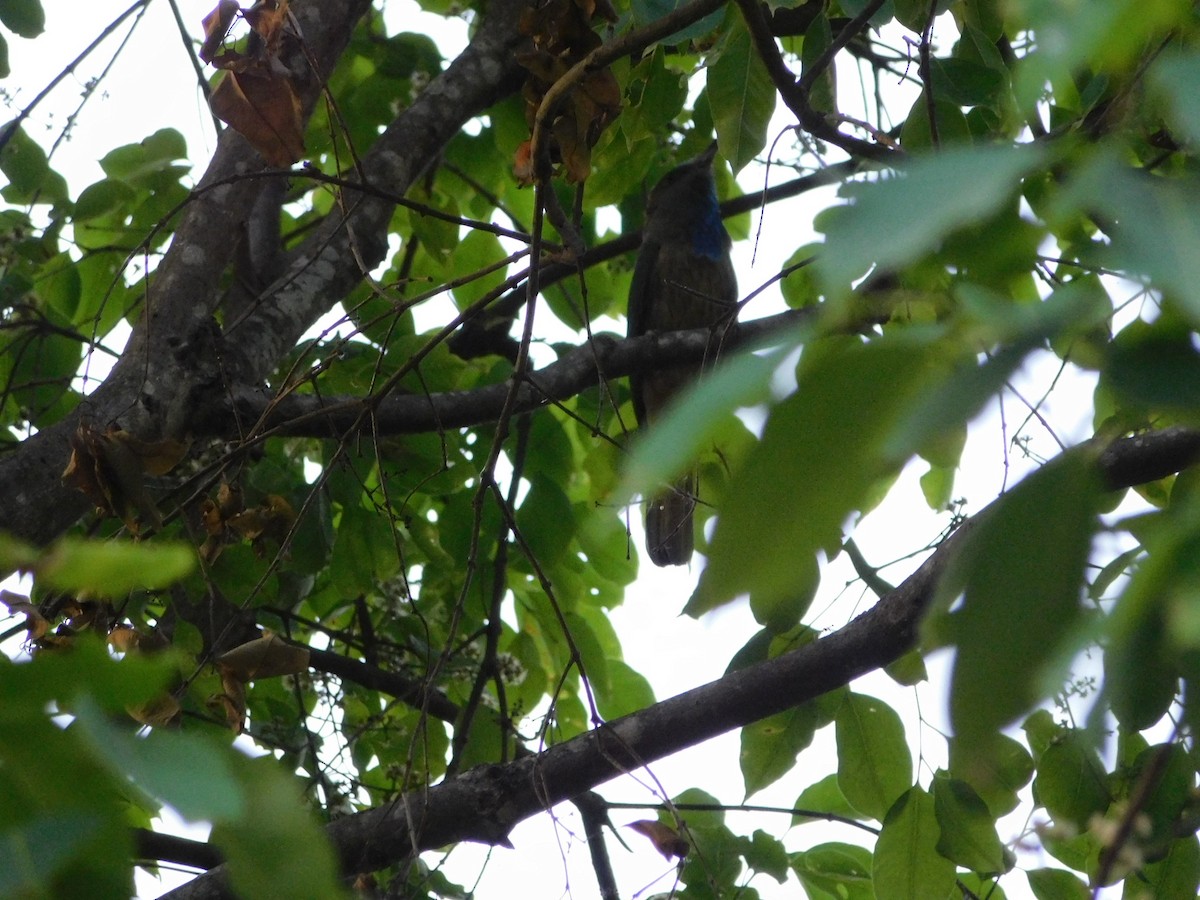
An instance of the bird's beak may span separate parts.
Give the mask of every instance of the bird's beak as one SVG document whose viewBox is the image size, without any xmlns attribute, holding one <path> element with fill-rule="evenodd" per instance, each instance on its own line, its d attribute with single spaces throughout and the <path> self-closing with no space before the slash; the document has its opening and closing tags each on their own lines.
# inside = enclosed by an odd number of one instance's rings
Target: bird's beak
<svg viewBox="0 0 1200 900">
<path fill-rule="evenodd" d="M 704 152 L 698 157 L 698 161 L 702 161 L 706 165 L 711 165 L 716 156 L 718 148 L 718 144 L 715 139 Z"/>
</svg>

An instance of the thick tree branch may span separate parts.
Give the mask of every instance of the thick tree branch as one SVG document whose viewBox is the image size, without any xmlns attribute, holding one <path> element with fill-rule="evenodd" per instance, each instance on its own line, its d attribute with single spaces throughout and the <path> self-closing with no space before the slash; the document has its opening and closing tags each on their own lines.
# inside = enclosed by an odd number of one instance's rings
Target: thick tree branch
<svg viewBox="0 0 1200 900">
<path fill-rule="evenodd" d="M 431 849 L 465 840 L 504 845 L 514 824 L 622 774 L 709 739 L 804 703 L 897 659 L 916 645 L 919 624 L 951 559 L 987 508 L 958 529 L 907 579 L 866 612 L 836 632 L 786 654 L 731 673 L 715 681 L 609 723 L 531 757 L 523 757 L 504 765 L 482 765 L 439 785 L 407 794 L 392 804 L 335 821 L 325 829 L 347 873 L 375 871 L 409 856 L 415 850 Z M 1142 479 L 1159 477 L 1200 460 L 1200 433 L 1179 427 L 1117 441 L 1101 454 L 1097 464 L 1103 479 L 1113 488 L 1128 487 Z M 215 869 L 167 895 L 175 900 L 227 897 L 222 869 Z"/>
<path fill-rule="evenodd" d="M 221 415 L 215 423 L 232 430 L 237 420 L 262 421 L 272 435 L 339 438 L 361 425 L 364 411 L 374 406 L 373 430 L 380 435 L 416 433 L 479 425 L 496 421 L 512 387 L 507 381 L 470 390 L 418 395 L 390 395 L 382 400 L 292 394 L 278 399 L 261 392 L 246 392 L 237 398 L 237 416 Z M 528 412 L 568 398 L 597 385 L 599 381 L 685 362 L 699 362 L 712 354 L 712 334 L 706 328 L 620 339 L 604 333 L 557 361 L 527 375 L 518 390 L 514 413 Z M 812 317 L 815 309 L 806 308 L 740 324 L 721 337 L 721 348 L 726 351 L 755 342 Z"/>
<path fill-rule="evenodd" d="M 6 498 L 9 528 L 19 536 L 42 544 L 72 525 L 89 506 L 86 497 L 58 481 L 70 455 L 69 439 L 81 420 L 106 424 L 119 419 L 124 426 L 148 438 L 179 430 L 186 416 L 187 398 L 196 385 L 217 380 L 211 315 L 218 300 L 220 280 L 236 246 L 231 236 L 246 218 L 258 194 L 252 183 L 208 190 L 209 185 L 262 170 L 262 159 L 239 134 L 228 129 L 220 138 L 214 157 L 198 186 L 196 200 L 184 208 L 170 248 L 155 273 L 145 299 L 146 310 L 113 372 L 75 413 L 26 440 L 0 463 L 0 490 Z M 368 0 L 300 0 L 291 7 L 302 27 L 311 57 L 323 70 L 297 82 L 303 103 L 311 108 L 334 61 L 341 55 L 356 21 L 369 4 Z"/>
<path fill-rule="evenodd" d="M 221 297 L 220 284 L 237 244 L 231 237 L 248 217 L 264 180 L 247 177 L 263 170 L 262 159 L 240 135 L 226 130 L 190 204 L 184 209 L 171 246 L 148 287 L 147 308 L 115 370 L 75 413 L 34 435 L 0 461 L 0 492 L 7 498 L 6 525 L 18 537 L 44 544 L 72 525 L 89 507 L 84 495 L 59 483 L 69 456 L 69 438 L 83 419 L 102 425 L 115 422 L 145 438 L 183 435 L 190 427 L 198 400 L 219 394 L 227 382 L 260 382 L 319 315 L 346 295 L 383 256 L 392 204 L 343 192 L 341 204 L 291 257 L 287 272 L 227 336 L 218 333 L 212 315 Z M 470 47 L 417 98 L 362 159 L 366 179 L 403 192 L 462 124 L 517 85 L 514 54 L 521 0 L 496 0 Z M 299 82 L 305 108 L 311 108 L 370 0 L 296 0 L 290 11 L 299 18 L 308 58 L 315 61 L 319 70 Z"/>
<path fill-rule="evenodd" d="M 238 380 L 247 384 L 263 380 L 316 319 L 349 293 L 384 257 L 394 203 L 376 193 L 361 192 L 342 190 L 334 211 L 290 256 L 289 264 L 278 282 L 268 289 L 253 312 L 228 328 L 226 354 L 235 357 Z M 517 27 L 525 0 L 495 0 L 466 50 L 418 96 L 363 156 L 361 168 L 364 182 L 403 195 L 438 155 L 463 124 L 517 87 L 520 70 L 514 53 L 522 37 Z"/>
</svg>

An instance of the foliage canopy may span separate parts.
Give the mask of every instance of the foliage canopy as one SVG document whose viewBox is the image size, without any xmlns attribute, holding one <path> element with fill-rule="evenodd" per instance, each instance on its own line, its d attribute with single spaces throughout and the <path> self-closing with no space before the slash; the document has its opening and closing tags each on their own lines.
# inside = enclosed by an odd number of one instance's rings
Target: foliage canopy
<svg viewBox="0 0 1200 900">
<path fill-rule="evenodd" d="M 1200 219 L 1200 19 L 1192 5 L 1164 0 L 808 0 L 801 2 L 626 0 L 420 4 L 433 14 L 470 19 L 470 44 L 451 60 L 431 36 L 398 29 L 368 0 L 278 0 L 243 9 L 224 1 L 187 38 L 215 114 L 228 123 L 207 165 L 169 128 L 99 153 L 103 178 L 81 185 L 57 170 L 29 103 L 0 132 L 0 492 L 6 507 L 0 569 L 32 574 L 31 596 L 3 595 L 15 619 L 0 674 L 0 896 L 127 897 L 135 862 L 178 861 L 206 870 L 171 896 L 334 897 L 387 884 L 391 896 L 466 897 L 429 851 L 468 840 L 503 845 L 516 822 L 570 800 L 583 816 L 602 896 L 624 896 L 604 853 L 604 782 L 739 727 L 747 797 L 780 781 L 819 734 L 834 734 L 837 771 L 816 773 L 786 815 L 739 834 L 703 783 L 672 798 L 638 830 L 679 865 L 676 897 L 754 897 L 769 878 L 817 898 L 1086 897 L 1122 881 L 1125 897 L 1194 897 L 1200 885 L 1197 774 L 1200 548 Z M 766 202 L 781 222 L 817 187 L 837 186 L 776 279 L 787 311 L 764 318 L 746 285 L 741 326 L 623 340 L 607 332 L 623 315 L 647 186 L 715 137 L 734 174 L 769 158 L 768 189 L 742 197 L 722 172 L 731 232 L 751 241 L 743 214 Z M 685 611 L 700 617 L 741 598 L 761 629 L 717 681 L 667 701 L 626 661 L 610 616 L 639 574 L 628 504 L 698 462 L 703 484 L 695 538 L 705 560 Z M 969 426 L 1020 378 L 1033 378 L 1037 396 L 1010 441 L 1025 474 L 969 518 L 955 498 Z M 925 503 L 947 526 L 890 585 L 857 529 L 915 462 Z M 851 681 L 881 668 L 901 687 L 924 681 L 927 655 L 953 649 L 944 766 L 913 765 L 913 723 Z M 635 439 L 625 375 L 714 355 L 721 361 L 652 433 Z M 822 635 L 809 612 L 832 562 L 841 559 L 878 599 L 865 615 Z M 1048 417 L 1059 380 L 1092 384 L 1086 441 L 1059 440 Z M 8 38 L 52 40 L 39 0 L 0 0 L 0 77 L 9 77 Z M 153 830 L 162 804 L 215 827 L 208 845 Z M 841 840 L 795 842 L 814 821 L 839 823 Z M 1009 833 L 1006 816 L 1021 807 L 1040 825 Z M 138 23 L 146 0 L 117 17 L 112 30 Z M 251 760 L 231 746 L 240 732 L 264 755 Z M 1032 431 L 1059 443 L 1039 458 Z"/>
</svg>

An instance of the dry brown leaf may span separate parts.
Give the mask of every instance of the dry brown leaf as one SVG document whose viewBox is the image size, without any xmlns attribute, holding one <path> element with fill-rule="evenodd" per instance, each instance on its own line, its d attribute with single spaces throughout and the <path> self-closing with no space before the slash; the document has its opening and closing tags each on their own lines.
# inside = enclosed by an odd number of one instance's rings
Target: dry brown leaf
<svg viewBox="0 0 1200 900">
<path fill-rule="evenodd" d="M 529 72 L 522 89 L 527 123 L 534 128 L 536 116 L 548 91 L 570 69 L 601 44 L 601 39 L 591 25 L 595 17 L 615 20 L 613 6 L 604 0 L 546 0 L 522 13 L 520 27 L 530 42 L 516 54 L 517 62 Z M 621 111 L 621 90 L 616 78 L 606 69 L 588 74 L 571 92 L 569 101 L 560 108 L 550 126 L 550 134 L 544 136 L 550 161 L 561 167 L 568 181 L 578 183 L 589 177 L 591 168 L 590 152 L 604 131 Z M 514 161 L 514 172 L 523 184 L 533 180 L 538 161 L 530 159 L 529 148 L 523 145 Z"/>
<path fill-rule="evenodd" d="M 161 529 L 162 519 L 143 481 L 148 463 L 160 474 L 178 462 L 187 448 L 177 442 L 144 442 L 119 429 L 111 428 L 103 432 L 82 422 L 70 439 L 72 454 L 62 477 L 63 483 L 86 494 L 102 513 L 119 516 L 133 533 L 138 534 L 140 527 L 139 518 Z M 166 469 L 162 468 L 173 455 L 175 460 Z"/>
<path fill-rule="evenodd" d="M 209 705 L 220 705 L 223 709 L 229 726 L 237 735 L 242 733 L 247 710 L 245 695 L 245 683 L 241 681 L 232 675 L 222 671 L 221 676 L 224 692 L 209 699 Z"/>
<path fill-rule="evenodd" d="M 118 625 L 109 632 L 107 639 L 108 644 L 119 652 L 126 652 L 136 649 L 142 641 L 142 634 L 133 627 L 126 625 Z"/>
<path fill-rule="evenodd" d="M 154 476 L 160 476 L 168 473 L 185 457 L 191 443 L 173 439 L 165 439 L 157 441 L 143 441 L 124 431 L 110 432 L 128 447 L 138 458 L 145 473 Z"/>
<path fill-rule="evenodd" d="M 219 556 L 230 537 L 230 521 L 242 513 L 244 508 L 242 488 L 223 481 L 219 487 L 216 499 L 205 498 L 201 504 L 200 513 L 201 522 L 208 535 L 199 551 L 201 558 L 207 563 L 212 563 Z"/>
<path fill-rule="evenodd" d="M 649 838 L 656 850 L 669 860 L 676 858 L 684 859 L 689 851 L 689 842 L 672 828 L 660 822 L 652 820 L 642 820 L 631 823 L 627 826 Z"/>
<path fill-rule="evenodd" d="M 259 0 L 251 8 L 245 11 L 244 17 L 258 36 L 262 39 L 266 54 L 274 56 L 278 55 L 278 46 L 289 18 L 289 0 Z"/>
<path fill-rule="evenodd" d="M 271 166 L 287 167 L 304 156 L 303 119 L 300 101 L 289 79 L 264 68 L 239 72 L 229 71 L 217 86 L 210 99 L 210 106 L 214 114 L 244 136 Z"/>
<path fill-rule="evenodd" d="M 296 522 L 296 514 L 286 499 L 278 495 L 269 495 L 263 505 L 244 511 L 228 520 L 228 526 L 252 542 L 255 552 L 260 556 L 265 555 L 269 542 L 281 545 Z"/>
<path fill-rule="evenodd" d="M 176 698 L 170 694 L 163 694 L 142 704 L 135 706 L 126 707 L 126 712 L 136 721 L 143 725 L 151 727 L 163 727 L 173 725 L 179 721 L 182 713 L 182 707 Z"/>
<path fill-rule="evenodd" d="M 220 118 L 245 137 L 271 166 L 287 167 L 304 156 L 302 108 L 291 74 L 280 56 L 285 36 L 299 37 L 288 27 L 295 22 L 289 11 L 287 0 L 261 0 L 245 12 L 223 3 L 204 20 L 205 33 L 204 58 L 218 68 L 227 70 L 210 98 L 211 110 Z M 233 20 L 239 12 L 253 30 L 245 53 L 230 51 L 218 53 Z"/>
<path fill-rule="evenodd" d="M 224 41 L 227 34 L 240 10 L 240 5 L 234 0 L 220 0 L 216 8 L 205 17 L 202 21 L 203 30 L 205 37 L 198 53 L 199 57 L 206 63 L 212 63 L 217 56 L 217 50 Z"/>
<path fill-rule="evenodd" d="M 306 670 L 309 664 L 309 652 L 306 648 L 287 643 L 276 634 L 267 634 L 262 637 L 242 644 L 225 653 L 216 660 L 219 670 L 245 682 L 260 678 L 272 677 L 299 673 Z"/>
<path fill-rule="evenodd" d="M 44 637 L 50 626 L 50 622 L 43 616 L 38 608 L 30 602 L 29 598 L 6 590 L 0 590 L 0 600 L 8 609 L 11 615 L 25 615 L 29 642 L 37 641 Z"/>
</svg>

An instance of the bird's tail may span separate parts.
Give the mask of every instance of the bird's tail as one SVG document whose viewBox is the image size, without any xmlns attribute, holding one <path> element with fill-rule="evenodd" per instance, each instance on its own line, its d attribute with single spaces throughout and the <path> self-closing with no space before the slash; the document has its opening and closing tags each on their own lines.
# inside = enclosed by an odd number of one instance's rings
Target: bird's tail
<svg viewBox="0 0 1200 900">
<path fill-rule="evenodd" d="M 693 552 L 693 510 L 696 502 L 694 474 L 681 479 L 670 489 L 652 497 L 647 506 L 645 527 L 648 553 L 652 562 L 659 566 L 682 565 L 689 563 Z"/>
</svg>

